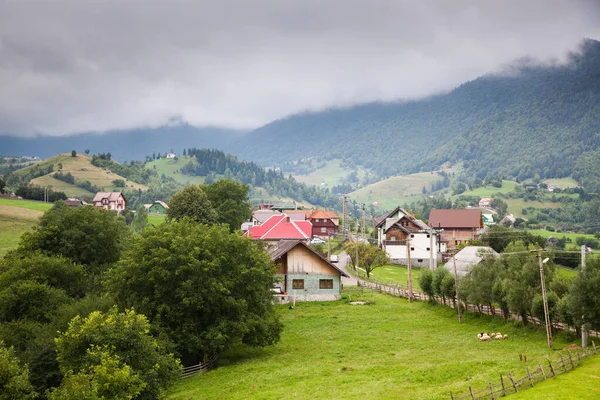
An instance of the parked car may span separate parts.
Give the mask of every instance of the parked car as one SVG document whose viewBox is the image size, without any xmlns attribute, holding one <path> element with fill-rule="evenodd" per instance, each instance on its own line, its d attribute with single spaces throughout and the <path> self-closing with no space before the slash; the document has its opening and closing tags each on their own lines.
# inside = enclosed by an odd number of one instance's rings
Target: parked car
<svg viewBox="0 0 600 400">
<path fill-rule="evenodd" d="M 331 255 L 330 258 L 330 262 L 335 263 L 336 263 L 340 260 L 339 259 L 338 255 Z"/>
<path fill-rule="evenodd" d="M 312 244 L 322 244 L 327 243 L 324 240 L 318 237 L 313 238 L 310 242 Z"/>
</svg>

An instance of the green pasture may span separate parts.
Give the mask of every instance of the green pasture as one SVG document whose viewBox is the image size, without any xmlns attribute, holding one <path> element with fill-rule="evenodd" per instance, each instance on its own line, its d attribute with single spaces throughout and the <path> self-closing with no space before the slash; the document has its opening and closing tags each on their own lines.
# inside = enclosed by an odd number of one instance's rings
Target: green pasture
<svg viewBox="0 0 600 400">
<path fill-rule="evenodd" d="M 408 269 L 406 266 L 394 265 L 388 265 L 374 269 L 371 273 L 372 278 L 381 283 L 389 282 L 392 284 L 397 284 L 407 285 L 408 279 Z M 419 280 L 421 273 L 421 268 L 415 268 L 411 268 L 413 283 L 413 288 L 418 289 L 420 288 L 419 284 Z M 361 278 L 365 274 L 361 272 Z"/>
<path fill-rule="evenodd" d="M 191 161 L 195 163 L 195 158 L 189 157 L 178 157 L 178 160 L 163 158 L 147 163 L 146 164 L 146 168 L 156 170 L 159 175 L 164 174 L 165 176 L 173 178 L 180 183 L 186 185 L 194 185 L 203 184 L 205 181 L 205 177 L 185 175 L 178 171 Z"/>
<path fill-rule="evenodd" d="M 561 188 L 562 189 L 574 187 L 578 187 L 579 186 L 578 182 L 574 179 L 570 177 L 566 177 L 568 178 L 562 178 L 544 179 L 543 182 L 550 186 L 551 185 L 557 186 Z"/>
<path fill-rule="evenodd" d="M 330 188 L 341 183 L 343 179 L 352 173 L 352 169 L 342 167 L 340 159 L 335 159 L 328 162 L 325 166 L 306 175 L 294 175 L 294 178 L 298 181 L 310 185 L 320 186 L 322 185 Z M 357 170 L 357 174 L 360 179 L 364 178 L 367 172 L 364 168 L 358 167 Z"/>
<path fill-rule="evenodd" d="M 476 389 L 485 388 L 489 380 L 510 372 L 519 376 L 526 374 L 526 366 L 532 368 L 549 355 L 557 358 L 556 351 L 546 348 L 545 331 L 528 327 L 524 328 L 513 322 L 506 323 L 500 318 L 466 315 L 462 324 L 458 322 L 454 311 L 448 308 L 423 302 L 408 303 L 405 299 L 355 290 L 345 293 L 345 298 L 372 300 L 374 305 L 350 305 L 347 300 L 319 303 L 297 303 L 293 310 L 286 306 L 277 306 L 284 326 L 281 341 L 276 345 L 265 348 L 251 348 L 240 345 L 221 355 L 218 368 L 197 376 L 180 381 L 171 391 L 169 399 L 277 399 L 284 398 L 309 399 L 450 399 L 449 393 L 468 395 L 468 384 Z M 479 342 L 475 336 L 482 331 L 508 333 L 509 339 L 505 341 Z M 569 343 L 561 334 L 555 338 L 555 349 L 561 349 Z M 518 354 L 526 354 L 528 363 L 521 362 Z M 600 393 L 600 384 L 595 392 Z"/>
<path fill-rule="evenodd" d="M 536 208 L 560 208 L 561 204 L 557 202 L 543 201 L 545 202 L 537 201 L 526 201 L 520 197 L 516 199 L 502 199 L 507 203 L 508 207 L 508 213 L 520 217 L 527 219 L 528 215 L 524 215 L 521 211 L 525 208 L 531 207 Z"/>
<path fill-rule="evenodd" d="M 490 185 L 484 187 L 480 187 L 473 190 L 462 193 L 461 195 L 468 196 L 474 196 L 483 198 L 486 197 L 492 197 L 493 194 L 502 193 L 506 193 L 513 192 L 517 183 L 513 181 L 503 180 L 502 183 L 502 187 L 498 188 L 494 187 Z"/>
</svg>

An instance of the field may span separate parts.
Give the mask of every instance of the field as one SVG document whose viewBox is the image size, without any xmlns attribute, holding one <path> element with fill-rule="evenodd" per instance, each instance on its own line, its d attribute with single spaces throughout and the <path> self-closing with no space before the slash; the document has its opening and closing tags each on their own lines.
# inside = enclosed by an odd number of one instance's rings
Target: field
<svg viewBox="0 0 600 400">
<path fill-rule="evenodd" d="M 543 180 L 543 182 L 550 186 L 550 185 L 554 185 L 559 187 L 563 189 L 566 188 L 574 187 L 578 187 L 580 185 L 572 178 L 556 178 L 552 179 L 547 179 Z"/>
<path fill-rule="evenodd" d="M 403 285 L 407 285 L 408 279 L 408 271 L 407 267 L 403 266 L 395 265 L 388 265 L 376 269 L 371 272 L 371 276 L 379 282 L 383 283 L 387 282 L 391 282 L 398 283 Z M 419 284 L 419 280 L 421 273 L 421 268 L 412 268 L 413 288 L 418 289 L 420 288 Z M 365 274 L 361 274 L 362 277 Z"/>
<path fill-rule="evenodd" d="M 165 216 L 162 215 L 150 214 L 148 216 L 148 225 L 158 225 L 162 224 L 165 220 Z"/>
<path fill-rule="evenodd" d="M 427 172 L 400 176 L 396 176 L 369 185 L 349 194 L 351 199 L 368 204 L 375 202 L 379 203 L 379 208 L 392 210 L 399 205 L 418 200 L 423 197 L 422 191 L 423 187 L 430 188 L 431 184 L 441 179 L 440 176 Z"/>
<path fill-rule="evenodd" d="M 330 188 L 341 183 L 341 180 L 351 174 L 352 170 L 341 167 L 341 160 L 337 159 L 329 161 L 325 167 L 318 169 L 307 175 L 294 175 L 294 177 L 297 181 L 302 182 L 308 185 L 323 186 Z M 363 179 L 367 172 L 367 171 L 359 167 L 357 171 L 357 174 L 360 179 Z"/>
<path fill-rule="evenodd" d="M 195 159 L 191 157 L 178 157 L 178 160 L 163 158 L 147 163 L 145 168 L 151 169 L 155 169 L 159 175 L 163 174 L 168 177 L 172 177 L 177 181 L 185 185 L 192 185 L 203 184 L 205 179 L 204 177 L 196 176 L 191 176 L 182 174 L 179 169 Z"/>
<path fill-rule="evenodd" d="M 118 175 L 106 170 L 96 167 L 91 164 L 91 157 L 84 154 L 79 154 L 75 157 L 71 157 L 71 154 L 62 154 L 43 161 L 37 164 L 43 167 L 52 164 L 55 172 L 59 170 L 58 163 L 62 164 L 62 173 L 70 172 L 78 181 L 90 181 L 93 185 L 104 188 L 105 191 L 111 191 L 116 189 L 112 183 L 116 179 L 121 179 L 125 181 L 128 188 L 147 190 L 146 186 L 128 180 Z M 67 195 L 74 197 L 84 195 L 92 196 L 93 194 L 80 188 L 52 178 L 51 174 L 33 179 L 32 182 L 41 186 L 52 185 L 55 190 L 64 190 Z M 28 171 L 32 166 L 15 172 L 18 174 Z"/>
<path fill-rule="evenodd" d="M 218 368 L 207 373 L 180 381 L 171 392 L 170 399 L 274 399 L 286 398 L 307 399 L 448 399 L 450 390 L 456 394 L 468 394 L 468 385 L 478 388 L 486 388 L 489 379 L 497 379 L 500 373 L 524 374 L 526 365 L 531 367 L 555 351 L 547 349 L 544 331 L 517 327 L 512 323 L 505 324 L 501 318 L 465 316 L 463 324 L 459 324 L 453 311 L 448 308 L 423 302 L 409 303 L 405 300 L 384 295 L 366 293 L 363 298 L 375 300 L 373 305 L 353 306 L 344 301 L 325 303 L 297 303 L 294 310 L 282 305 L 277 309 L 285 326 L 280 343 L 264 349 L 240 346 L 221 356 Z M 509 334 L 508 341 L 478 342 L 475 334 L 483 331 L 498 331 Z M 568 344 L 560 334 L 555 341 L 556 350 Z M 521 353 L 528 354 L 528 364 L 518 360 Z M 357 292 L 349 292 L 353 299 L 357 298 Z M 600 396 L 600 385 L 593 390 Z"/>
<path fill-rule="evenodd" d="M 517 183 L 513 181 L 503 180 L 501 188 L 497 188 L 492 186 L 480 187 L 473 190 L 462 193 L 461 195 L 467 196 L 486 197 L 492 197 L 493 194 L 502 193 L 506 193 L 513 192 L 515 187 Z"/>
<path fill-rule="evenodd" d="M 583 237 L 592 239 L 596 239 L 594 235 L 590 234 L 581 233 L 563 232 L 553 232 L 545 230 L 528 230 L 531 234 L 538 235 L 545 237 L 549 237 L 560 238 L 564 236 L 569 239 L 570 239 L 573 244 L 576 244 L 576 237 Z"/>
<path fill-rule="evenodd" d="M 504 199 L 508 206 L 508 213 L 512 214 L 516 217 L 522 217 L 526 219 L 529 216 L 523 215 L 522 210 L 527 207 L 542 208 L 560 208 L 561 203 L 555 202 L 526 201 L 520 198 L 515 199 Z"/>
<path fill-rule="evenodd" d="M 18 200 L 0 199 L 0 260 L 8 251 L 17 247 L 22 233 L 29 230 L 37 224 L 38 219 L 42 216 L 44 211 L 50 208 L 53 204 L 23 200 Z"/>
<path fill-rule="evenodd" d="M 584 361 L 582 366 L 566 374 L 560 375 L 549 380 L 539 383 L 535 387 L 510 396 L 510 400 L 531 400 L 535 399 L 556 400 L 568 399 L 593 400 L 600 398 L 600 357 L 598 356 Z"/>
</svg>

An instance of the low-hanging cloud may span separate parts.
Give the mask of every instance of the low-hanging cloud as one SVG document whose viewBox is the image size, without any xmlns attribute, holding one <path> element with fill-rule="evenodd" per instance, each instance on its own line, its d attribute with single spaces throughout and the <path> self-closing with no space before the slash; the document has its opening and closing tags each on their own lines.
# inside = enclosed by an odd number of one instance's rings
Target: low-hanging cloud
<svg viewBox="0 0 600 400">
<path fill-rule="evenodd" d="M 584 37 L 599 38 L 600 2 L 593 0 L 514 0 L 492 1 L 470 0 L 300 0 L 224 0 L 214 1 L 170 0 L 60 0 L 0 0 L 0 134 L 62 134 L 164 124 L 169 118 L 179 117 L 197 126 L 211 125 L 249 129 L 291 113 L 372 101 L 417 98 L 445 91 L 481 74 L 498 70 L 514 59 L 527 56 L 542 61 L 563 59 Z"/>
</svg>

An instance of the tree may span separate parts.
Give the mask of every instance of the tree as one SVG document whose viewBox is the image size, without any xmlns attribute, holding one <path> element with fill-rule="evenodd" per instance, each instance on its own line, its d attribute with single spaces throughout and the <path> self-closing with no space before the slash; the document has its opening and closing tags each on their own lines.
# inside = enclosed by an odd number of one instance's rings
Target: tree
<svg viewBox="0 0 600 400">
<path fill-rule="evenodd" d="M 155 328 L 166 335 L 174 343 L 185 364 L 195 362 L 217 351 L 222 351 L 237 339 L 254 346 L 265 346 L 278 341 L 282 326 L 273 308 L 271 291 L 275 278 L 275 270 L 270 258 L 264 251 L 261 244 L 241 237 L 236 233 L 232 233 L 223 225 L 208 226 L 186 219 L 149 227 L 143 231 L 110 274 L 108 287 L 121 307 L 132 307 L 148 316 Z"/>
<path fill-rule="evenodd" d="M 72 150 L 71 155 L 72 157 L 76 157 L 77 153 L 75 150 Z"/>
<path fill-rule="evenodd" d="M 85 149 L 84 153 L 87 155 L 89 155 L 90 151 L 89 149 Z"/>
<path fill-rule="evenodd" d="M 136 232 L 141 232 L 146 226 L 148 222 L 148 213 L 146 209 L 143 204 L 141 205 L 140 205 L 136 211 L 135 217 L 134 217 L 131 225 L 132 229 Z"/>
<path fill-rule="evenodd" d="M 432 286 L 433 280 L 433 272 L 428 268 L 424 268 L 421 272 L 419 279 L 419 285 L 423 291 L 429 298 L 430 300 L 434 300 L 434 296 L 433 285 Z"/>
<path fill-rule="evenodd" d="M 70 322 L 68 330 L 56 339 L 57 349 L 57 356 L 61 370 L 68 377 L 79 374 L 91 376 L 90 383 L 108 381 L 113 384 L 98 390 L 110 391 L 114 390 L 118 393 L 139 391 L 137 398 L 156 399 L 163 397 L 166 388 L 173 384 L 180 374 L 181 368 L 177 360 L 154 338 L 149 334 L 150 325 L 146 317 L 131 310 L 119 313 L 115 306 L 108 313 L 94 311 L 86 318 L 77 316 Z M 112 370 L 117 376 L 112 375 L 105 370 Z M 123 376 L 126 370 L 128 376 Z"/>
<path fill-rule="evenodd" d="M 0 194 L 3 194 L 4 193 L 4 189 L 6 185 L 6 183 L 1 177 L 0 179 Z"/>
<path fill-rule="evenodd" d="M 112 184 L 116 187 L 120 188 L 124 188 L 126 186 L 126 182 L 122 179 L 116 179 L 112 181 Z"/>
<path fill-rule="evenodd" d="M 206 194 L 200 186 L 193 185 L 186 187 L 182 190 L 176 193 L 170 200 L 168 204 L 167 215 L 167 219 L 172 220 L 180 220 L 185 217 L 197 222 L 207 224 L 212 224 L 217 221 L 218 216 Z"/>
<path fill-rule="evenodd" d="M 5 347 L 3 342 L 0 342 L 0 400 L 28 399 L 32 399 L 36 397 L 35 393 L 28 377 L 28 369 L 20 367 L 19 362 L 12 349 Z"/>
<path fill-rule="evenodd" d="M 569 314 L 573 316 L 577 325 L 581 325 L 585 321 L 591 329 L 600 330 L 600 292 L 598 288 L 600 284 L 600 260 L 593 258 L 586 262 L 585 270 L 577 275 L 574 279 L 568 295 L 566 297 L 568 305 Z"/>
<path fill-rule="evenodd" d="M 87 276 L 99 274 L 119 259 L 121 251 L 127 243 L 130 237 L 130 231 L 122 218 L 114 212 L 95 207 L 69 207 L 63 202 L 58 202 L 41 217 L 38 226 L 34 227 L 33 231 L 24 233 L 16 253 L 21 257 L 28 253 L 38 251 L 46 255 L 61 255 L 83 265 Z"/>
<path fill-rule="evenodd" d="M 242 223 L 250 218 L 252 214 L 251 210 L 251 206 L 248 200 L 248 194 L 249 186 L 226 179 L 203 185 L 202 189 L 205 193 L 217 214 L 217 223 L 228 223 L 231 233 L 240 229 Z"/>
<path fill-rule="evenodd" d="M 364 243 L 358 243 L 358 267 L 363 269 L 369 278 L 372 271 L 377 268 L 392 263 L 385 251 L 376 246 Z M 347 254 L 350 255 L 353 264 L 356 265 L 356 243 L 352 242 L 348 242 L 345 246 Z"/>
</svg>

